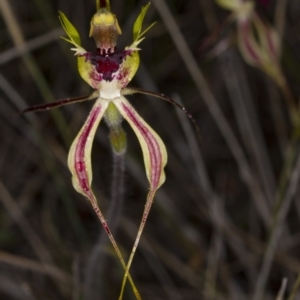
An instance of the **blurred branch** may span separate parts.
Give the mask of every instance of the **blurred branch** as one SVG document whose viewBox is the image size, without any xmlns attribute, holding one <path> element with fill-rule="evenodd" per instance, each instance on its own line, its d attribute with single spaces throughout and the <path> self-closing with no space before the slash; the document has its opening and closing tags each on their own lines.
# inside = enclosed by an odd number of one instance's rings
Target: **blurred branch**
<svg viewBox="0 0 300 300">
<path fill-rule="evenodd" d="M 27 48 L 25 40 L 22 33 L 21 28 L 15 16 L 11 7 L 11 3 L 7 0 L 0 0 L 0 9 L 4 20 L 7 26 L 9 31 L 18 51 L 22 52 Z M 42 95 L 46 102 L 52 102 L 54 99 L 50 88 L 47 82 L 40 69 L 37 65 L 32 55 L 26 51 L 22 57 L 25 64 L 29 72 L 34 79 Z M 71 137 L 70 133 L 69 128 L 66 123 L 63 116 L 60 111 L 51 112 L 51 113 L 61 134 L 67 148 L 71 142 Z"/>
<path fill-rule="evenodd" d="M 65 284 L 71 286 L 72 281 L 72 277 L 67 273 L 63 271 L 55 266 L 51 264 L 45 263 L 41 263 L 37 261 L 27 258 L 26 258 L 16 255 L 11 254 L 6 252 L 0 251 L 0 261 L 3 263 L 12 265 L 19 268 L 31 271 L 50 276 L 57 280 L 59 280 Z"/>
<path fill-rule="evenodd" d="M 288 0 L 279 0 L 275 3 L 277 3 L 275 11 L 275 27 L 279 37 L 279 44 L 282 49 L 282 41 L 284 32 L 286 17 L 286 12 L 287 4 Z"/>
<path fill-rule="evenodd" d="M 222 57 L 223 67 L 222 66 L 223 76 L 236 118 L 241 137 L 244 142 L 245 148 L 251 161 L 253 160 L 255 164 L 266 196 L 269 204 L 269 210 L 274 204 L 274 200 L 276 185 L 270 160 L 263 135 L 253 103 L 251 91 L 247 81 L 245 71 L 242 67 L 238 57 L 237 58 L 233 51 L 228 50 Z"/>
<path fill-rule="evenodd" d="M 283 278 L 282 283 L 280 289 L 276 298 L 276 300 L 284 300 L 284 297 L 287 286 L 288 280 L 287 278 Z"/>
<path fill-rule="evenodd" d="M 58 40 L 61 35 L 63 34 L 63 30 L 59 28 L 50 31 L 46 33 L 44 33 L 40 36 L 33 38 L 25 43 L 20 44 L 20 46 L 4 51 L 1 52 L 0 57 L 0 65 L 3 65 L 14 59 L 15 59 L 23 55 L 39 48 L 43 47 L 48 44 Z"/>
<path fill-rule="evenodd" d="M 299 153 L 297 159 L 290 178 L 289 183 L 284 199 L 280 208 L 276 216 L 270 238 L 267 244 L 267 248 L 263 259 L 263 263 L 258 277 L 254 292 L 253 300 L 259 300 L 262 298 L 267 280 L 268 279 L 277 246 L 280 240 L 285 219 L 293 199 L 296 193 L 299 184 L 300 176 L 300 155 Z"/>
<path fill-rule="evenodd" d="M 34 251 L 36 255 L 40 260 L 40 261 L 48 263 L 52 261 L 51 255 L 47 248 L 28 222 L 22 212 L 18 205 L 14 200 L 2 182 L 0 180 L 0 193 L 1 197 L 0 200 L 5 207 L 12 218 L 19 227 L 28 241 Z"/>
<path fill-rule="evenodd" d="M 286 299 L 288 300 L 292 300 L 296 299 L 296 296 L 300 286 L 300 272 L 299 272 L 296 280 L 292 288 L 292 290 L 288 298 Z"/>
<path fill-rule="evenodd" d="M 153 0 L 153 1 L 173 40 L 195 84 L 200 94 L 208 107 L 211 114 L 224 137 L 235 158 L 239 168 L 241 176 L 247 185 L 262 219 L 266 227 L 269 228 L 271 224 L 271 215 L 266 203 L 265 195 L 263 193 L 254 176 L 241 147 L 238 142 L 235 136 L 210 89 L 206 81 L 183 36 L 180 31 L 178 26 L 174 18 L 164 0 Z"/>
</svg>

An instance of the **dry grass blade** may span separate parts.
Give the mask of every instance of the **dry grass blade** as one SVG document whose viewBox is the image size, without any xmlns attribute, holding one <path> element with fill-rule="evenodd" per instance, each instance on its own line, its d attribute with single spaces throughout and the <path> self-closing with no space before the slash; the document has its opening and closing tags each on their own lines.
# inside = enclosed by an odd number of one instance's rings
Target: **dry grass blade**
<svg viewBox="0 0 300 300">
<path fill-rule="evenodd" d="M 42 241 L 38 236 L 23 214 L 22 211 L 16 202 L 9 193 L 4 185 L 0 180 L 0 187 L 1 201 L 14 221 L 16 222 L 26 238 L 31 245 L 37 257 L 43 262 L 51 262 L 51 256 L 47 248 Z"/>
<path fill-rule="evenodd" d="M 295 165 L 293 169 L 286 194 L 281 207 L 276 216 L 269 241 L 268 242 L 266 251 L 264 256 L 263 263 L 259 275 L 254 293 L 253 300 L 259 300 L 263 295 L 265 287 L 271 268 L 275 252 L 278 244 L 282 235 L 282 230 L 284 226 L 284 222 L 290 207 L 297 191 L 300 179 L 300 154 L 299 154 Z"/>
<path fill-rule="evenodd" d="M 68 274 L 54 266 L 50 264 L 42 263 L 39 262 L 34 260 L 22 257 L 1 251 L 0 252 L 0 261 L 3 263 L 12 265 L 21 269 L 24 269 L 43 274 L 50 276 L 57 280 L 59 280 L 65 284 L 71 286 L 72 281 L 72 277 Z"/>
</svg>

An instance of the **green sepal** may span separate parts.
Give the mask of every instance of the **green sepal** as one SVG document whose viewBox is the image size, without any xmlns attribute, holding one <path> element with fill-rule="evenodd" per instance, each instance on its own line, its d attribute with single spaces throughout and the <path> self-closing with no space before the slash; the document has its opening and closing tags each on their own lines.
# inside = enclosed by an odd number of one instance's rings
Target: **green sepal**
<svg viewBox="0 0 300 300">
<path fill-rule="evenodd" d="M 63 28 L 68 36 L 70 38 L 68 39 L 63 37 L 61 38 L 72 44 L 76 46 L 80 46 L 81 44 L 81 40 L 78 32 L 76 29 L 68 19 L 63 12 L 59 11 L 59 19 Z"/>
<path fill-rule="evenodd" d="M 150 3 L 149 3 L 144 7 L 142 7 L 142 10 L 135 22 L 134 24 L 133 31 L 133 37 L 134 43 L 138 41 L 146 32 L 154 26 L 156 22 L 153 23 L 148 27 L 141 33 L 143 21 L 146 13 L 150 5 Z"/>
</svg>

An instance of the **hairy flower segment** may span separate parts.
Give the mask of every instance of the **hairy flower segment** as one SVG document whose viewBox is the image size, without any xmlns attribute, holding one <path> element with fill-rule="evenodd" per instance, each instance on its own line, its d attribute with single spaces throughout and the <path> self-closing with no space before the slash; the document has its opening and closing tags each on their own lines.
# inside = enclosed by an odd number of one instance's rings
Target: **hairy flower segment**
<svg viewBox="0 0 300 300">
<path fill-rule="evenodd" d="M 141 41 L 144 34 L 152 25 L 141 34 L 142 21 L 149 6 L 149 3 L 142 11 L 135 23 L 133 32 L 134 40 L 132 45 L 123 50 L 116 50 L 116 41 L 117 35 L 121 33 L 117 20 L 113 14 L 105 8 L 100 8 L 98 12 L 93 16 L 91 23 L 91 33 L 96 41 L 97 49 L 93 52 L 87 52 L 81 47 L 79 35 L 77 31 L 64 14 L 60 12 L 60 20 L 69 38 L 66 40 L 75 46 L 74 51 L 78 58 L 79 71 L 82 77 L 95 89 L 99 92 L 98 98 L 85 124 L 77 136 L 73 143 L 69 153 L 68 162 L 69 167 L 73 176 L 73 183 L 76 190 L 80 193 L 88 197 L 91 190 L 92 173 L 91 160 L 91 148 L 96 129 L 100 121 L 104 115 L 109 119 L 110 114 L 105 114 L 110 102 L 113 103 L 123 117 L 128 121 L 138 138 L 143 151 L 146 173 L 150 183 L 150 187 L 152 191 L 156 190 L 164 181 L 165 177 L 163 169 L 166 163 L 167 157 L 165 146 L 157 134 L 144 121 L 122 95 L 122 91 L 127 85 L 135 74 L 139 64 L 139 58 L 137 46 Z M 108 36 L 111 38 L 104 38 Z"/>
</svg>

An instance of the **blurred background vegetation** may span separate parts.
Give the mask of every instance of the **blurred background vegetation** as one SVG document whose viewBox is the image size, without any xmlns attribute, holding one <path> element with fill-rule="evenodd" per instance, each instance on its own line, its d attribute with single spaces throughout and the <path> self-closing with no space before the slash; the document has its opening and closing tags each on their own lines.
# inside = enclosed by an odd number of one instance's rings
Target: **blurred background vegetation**
<svg viewBox="0 0 300 300">
<path fill-rule="evenodd" d="M 195 130 L 184 113 L 166 102 L 140 95 L 130 96 L 129 100 L 166 143 L 169 158 L 166 170 L 167 180 L 158 192 L 131 270 L 131 274 L 144 299 L 196 300 L 201 299 L 289 299 L 300 299 L 299 284 L 300 265 L 299 132 L 299 125 L 291 122 L 284 91 L 261 70 L 247 64 L 237 47 L 236 23 L 228 21 L 229 12 L 219 7 L 213 0 L 153 0 L 145 24 L 157 21 L 141 45 L 141 66 L 131 85 L 170 96 L 185 106 L 194 117 L 201 131 L 200 148 Z M 103 230 L 88 202 L 73 189 L 66 161 L 69 147 L 88 114 L 93 103 L 85 102 L 50 111 L 14 117 L 17 112 L 32 105 L 91 93 L 91 89 L 78 75 L 75 59 L 69 45 L 59 38 L 64 34 L 58 20 L 58 10 L 63 11 L 80 32 L 83 46 L 90 51 L 94 50 L 94 41 L 88 37 L 90 20 L 95 11 L 95 0 L 0 0 L 0 126 L 1 130 L 0 163 L 0 299 L 117 299 L 123 272 L 109 244 L 101 250 L 101 263 L 108 261 L 97 284 L 92 287 L 92 296 L 87 296 L 84 287 L 88 263 Z M 257 1 L 255 9 L 260 17 L 274 27 L 280 38 L 281 54 L 280 61 L 291 98 L 298 104 L 300 89 L 300 2 L 296 0 Z M 124 205 L 115 235 L 125 257 L 129 255 L 141 217 L 148 188 L 139 144 L 129 126 L 125 125 L 129 142 L 126 160 Z M 104 214 L 109 209 L 112 172 L 111 151 L 106 127 L 103 121 L 97 132 L 93 150 L 93 187 Z M 117 15 L 123 33 L 119 41 L 119 49 L 131 44 L 133 22 L 147 0 L 111 0 L 112 11 Z M 134 299 L 129 284 L 124 299 Z"/>
</svg>

